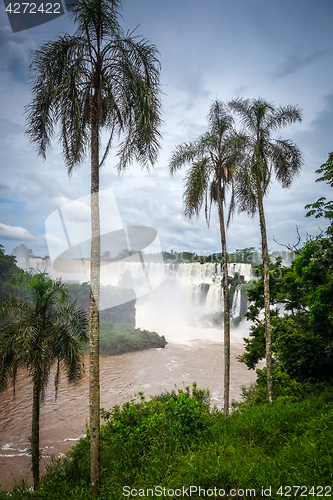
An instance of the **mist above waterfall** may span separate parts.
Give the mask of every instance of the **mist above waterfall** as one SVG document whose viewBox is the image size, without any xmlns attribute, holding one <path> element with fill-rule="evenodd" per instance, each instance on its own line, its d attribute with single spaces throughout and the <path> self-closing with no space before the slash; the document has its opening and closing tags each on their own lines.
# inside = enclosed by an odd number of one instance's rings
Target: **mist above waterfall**
<svg viewBox="0 0 333 500">
<path fill-rule="evenodd" d="M 121 261 L 108 263 L 103 266 L 102 281 L 103 286 L 110 286 L 133 290 L 137 298 L 136 307 L 136 327 L 154 330 L 165 336 L 167 340 L 186 342 L 192 340 L 202 340 L 221 341 L 223 337 L 223 324 L 222 315 L 223 311 L 222 268 L 221 263 L 179 263 L 145 262 L 144 266 L 139 262 L 134 262 L 131 257 Z M 242 284 L 247 282 L 254 278 L 251 264 L 239 263 L 228 264 L 228 276 L 242 279 L 236 286 L 231 305 L 231 318 L 237 318 L 242 312 Z M 49 272 L 54 278 L 65 277 L 54 270 L 48 259 L 30 258 L 27 264 L 19 262 L 22 266 Z M 248 333 L 249 324 L 245 320 L 237 327 L 232 327 L 231 339 L 238 342 Z M 66 275 L 67 279 L 77 278 L 76 282 L 80 282 L 79 275 L 74 273 Z M 75 272 L 76 260 L 71 260 L 71 268 Z M 218 318 L 220 324 L 214 326 L 213 316 Z M 109 307 L 106 303 L 103 308 Z"/>
<path fill-rule="evenodd" d="M 165 264 L 166 280 L 151 293 L 137 299 L 137 326 L 155 330 L 165 335 L 167 339 L 176 342 L 186 343 L 195 340 L 216 341 L 223 341 L 223 320 L 218 327 L 207 319 L 211 315 L 223 313 L 223 293 L 221 284 L 222 276 L 221 264 L 211 263 L 202 264 L 198 263 Z M 249 281 L 251 277 L 251 264 L 228 264 L 228 274 L 232 277 L 237 274 L 243 277 L 243 282 Z M 231 336 L 232 341 L 239 342 L 248 334 L 249 327 L 247 323 L 242 322 L 236 329 L 232 327 Z M 236 289 L 231 310 L 234 318 L 241 314 L 241 285 L 239 284 Z"/>
</svg>

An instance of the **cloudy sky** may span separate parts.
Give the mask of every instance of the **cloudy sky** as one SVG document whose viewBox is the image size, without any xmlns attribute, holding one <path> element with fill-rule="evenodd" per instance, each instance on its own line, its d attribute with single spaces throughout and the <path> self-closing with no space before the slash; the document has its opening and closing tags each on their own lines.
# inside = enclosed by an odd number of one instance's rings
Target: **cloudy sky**
<svg viewBox="0 0 333 500">
<path fill-rule="evenodd" d="M 114 166 L 116 149 L 113 149 L 101 171 L 101 189 L 112 188 L 123 224 L 149 226 L 157 229 L 163 250 L 190 250 L 204 255 L 220 249 L 217 217 L 213 208 L 211 226 L 207 228 L 203 214 L 198 220 L 188 221 L 183 216 L 182 198 L 184 169 L 173 178 L 169 176 L 168 163 L 172 150 L 180 143 L 193 140 L 207 129 L 206 117 L 213 100 L 217 98 L 227 101 L 235 97 L 252 98 L 263 97 L 277 105 L 298 104 L 303 111 L 303 123 L 284 128 L 276 136 L 292 139 L 300 147 L 304 157 L 303 171 L 287 191 L 274 181 L 265 202 L 270 250 L 280 249 L 272 238 L 282 243 L 296 243 L 296 225 L 304 241 L 307 233 L 314 236 L 327 226 L 315 218 L 306 219 L 304 206 L 322 196 L 331 197 L 331 188 L 323 183 L 315 183 L 315 171 L 326 159 L 333 146 L 333 51 L 332 26 L 333 0 L 155 0 L 124 0 L 121 25 L 128 30 L 137 27 L 137 33 L 144 36 L 158 47 L 162 66 L 163 114 L 164 122 L 159 160 L 154 170 L 146 174 L 135 165 L 119 177 Z M 27 74 L 29 55 L 43 41 L 52 40 L 62 32 L 74 33 L 73 25 L 66 15 L 41 26 L 13 34 L 2 3 L 0 9 L 0 217 L 0 242 L 9 254 L 16 245 L 24 242 L 37 256 L 49 254 L 45 237 L 45 220 L 55 210 L 67 202 L 88 195 L 90 187 L 89 160 L 69 177 L 56 139 L 45 161 L 38 157 L 25 135 L 24 107 L 31 99 Z M 257 216 L 251 219 L 244 215 L 236 215 L 228 232 L 228 250 L 260 245 L 260 235 Z"/>
</svg>

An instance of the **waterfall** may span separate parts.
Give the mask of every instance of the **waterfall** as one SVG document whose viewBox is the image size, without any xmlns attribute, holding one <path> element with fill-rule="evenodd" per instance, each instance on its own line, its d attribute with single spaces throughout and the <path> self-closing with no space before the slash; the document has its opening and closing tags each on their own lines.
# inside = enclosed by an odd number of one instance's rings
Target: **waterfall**
<svg viewBox="0 0 333 500">
<path fill-rule="evenodd" d="M 252 272 L 252 268 L 251 264 L 239 263 L 234 263 L 232 264 L 228 264 L 228 272 L 229 276 L 234 276 L 236 272 L 240 275 L 244 276 L 244 281 L 247 282 L 253 279 Z"/>
<path fill-rule="evenodd" d="M 206 312 L 208 313 L 219 312 L 224 312 L 223 289 L 221 285 L 212 284 L 214 285 L 210 285 L 210 286 L 207 297 L 206 306 Z"/>
<path fill-rule="evenodd" d="M 110 285 L 117 287 L 133 289 L 137 298 L 147 294 L 167 281 L 168 285 L 168 290 L 173 289 L 185 304 L 199 308 L 204 313 L 222 312 L 224 308 L 222 282 L 223 272 L 221 263 L 175 263 L 151 262 L 147 261 L 143 264 L 132 256 L 117 262 L 102 262 L 101 271 L 101 285 L 106 286 Z M 81 274 L 74 274 L 82 271 L 82 262 L 74 259 L 68 261 L 69 274 L 56 272 L 53 268 L 50 261 L 37 258 L 30 258 L 28 263 L 17 263 L 25 268 L 29 267 L 34 269 L 45 270 L 54 278 L 61 277 L 66 280 L 74 280 L 78 282 L 89 281 L 89 261 L 85 261 L 86 277 Z M 245 282 L 251 280 L 251 264 L 238 263 L 236 264 L 228 264 L 228 275 L 233 278 L 236 273 L 243 276 Z M 231 314 L 233 318 L 239 316 L 241 308 L 241 287 L 239 284 L 235 291 Z"/>
<path fill-rule="evenodd" d="M 165 270 L 167 278 L 174 281 L 177 287 L 182 290 L 185 301 L 195 306 L 205 306 L 205 313 L 222 312 L 224 308 L 222 283 L 223 273 L 221 264 L 217 263 L 207 263 L 203 264 L 197 263 L 175 263 L 173 264 L 165 264 Z M 238 264 L 228 264 L 228 275 L 233 278 L 236 273 L 244 277 L 245 283 L 251 279 L 251 264 L 236 263 Z M 239 292 L 236 288 L 238 298 L 237 309 L 234 311 L 240 311 L 241 305 L 241 292 L 239 286 Z M 202 292 L 202 285 L 206 285 L 208 290 L 204 298 Z"/>
<path fill-rule="evenodd" d="M 236 287 L 234 295 L 233 300 L 231 311 L 231 317 L 233 318 L 237 318 L 241 313 L 241 286 L 240 284 Z"/>
</svg>

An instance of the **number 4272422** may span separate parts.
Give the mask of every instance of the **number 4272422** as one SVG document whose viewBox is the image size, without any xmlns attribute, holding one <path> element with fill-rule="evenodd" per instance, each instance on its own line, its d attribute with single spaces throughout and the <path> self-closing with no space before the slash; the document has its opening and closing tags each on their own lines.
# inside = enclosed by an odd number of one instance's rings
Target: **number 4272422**
<svg viewBox="0 0 333 500">
<path fill-rule="evenodd" d="M 283 488 L 281 485 L 277 491 L 277 494 L 286 497 L 292 497 L 297 495 L 299 497 L 315 496 L 316 497 L 331 497 L 331 486 L 314 486 L 310 487 L 304 486 L 284 486 Z"/>
<path fill-rule="evenodd" d="M 53 14 L 60 14 L 60 3 L 46 3 L 44 9 L 44 3 L 42 3 L 37 7 L 36 3 L 20 3 L 9 3 L 7 7 L 6 6 L 6 11 L 11 14 L 34 14 L 38 13 Z"/>
</svg>

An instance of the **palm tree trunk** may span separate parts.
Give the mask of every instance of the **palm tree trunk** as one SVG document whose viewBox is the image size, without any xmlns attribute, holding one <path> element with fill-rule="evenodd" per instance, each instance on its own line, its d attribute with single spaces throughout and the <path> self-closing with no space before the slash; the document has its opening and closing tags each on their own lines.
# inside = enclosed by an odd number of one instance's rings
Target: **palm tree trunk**
<svg viewBox="0 0 333 500">
<path fill-rule="evenodd" d="M 227 251 L 225 228 L 223 207 L 223 203 L 220 195 L 221 189 L 220 184 L 217 191 L 217 196 L 219 215 L 220 229 L 222 249 L 222 258 L 223 280 L 224 313 L 224 416 L 228 418 L 229 412 L 229 403 L 230 381 L 230 312 L 229 295 L 228 274 Z"/>
<path fill-rule="evenodd" d="M 258 204 L 259 214 L 262 245 L 262 252 L 264 276 L 264 298 L 265 320 L 266 353 L 267 384 L 269 405 L 273 405 L 273 392 L 272 369 L 272 353 L 271 336 L 270 313 L 270 301 L 269 278 L 269 261 L 267 239 L 266 227 L 262 195 L 260 187 L 258 190 Z"/>
<path fill-rule="evenodd" d="M 99 306 L 100 284 L 100 224 L 99 201 L 99 129 L 97 121 L 93 120 L 91 127 L 91 251 L 90 274 L 90 376 L 89 393 L 90 415 L 90 459 L 91 463 L 90 468 L 92 495 L 97 498 L 100 486 L 100 393 L 99 370 Z"/>
<path fill-rule="evenodd" d="M 32 468 L 34 484 L 34 490 L 37 490 L 39 485 L 39 463 L 40 459 L 39 440 L 39 432 L 40 410 L 40 392 L 34 384 L 33 391 L 33 399 L 32 422 L 31 449 L 32 461 Z"/>
</svg>

